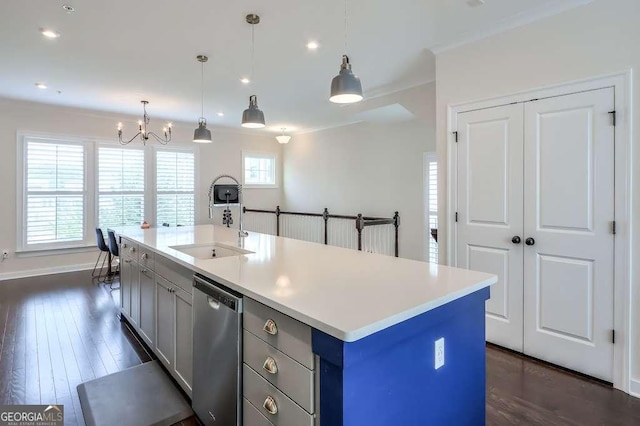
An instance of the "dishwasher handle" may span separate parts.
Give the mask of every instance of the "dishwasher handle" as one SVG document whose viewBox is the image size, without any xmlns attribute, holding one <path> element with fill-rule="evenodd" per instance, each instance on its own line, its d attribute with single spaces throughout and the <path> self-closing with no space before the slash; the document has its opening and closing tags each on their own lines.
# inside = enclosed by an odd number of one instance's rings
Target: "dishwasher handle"
<svg viewBox="0 0 640 426">
<path fill-rule="evenodd" d="M 217 310 L 223 305 L 239 313 L 242 312 L 242 295 L 239 294 L 216 283 L 206 279 L 198 275 L 194 275 L 194 288 L 205 294 L 207 297 L 208 303 L 212 308 Z"/>
</svg>

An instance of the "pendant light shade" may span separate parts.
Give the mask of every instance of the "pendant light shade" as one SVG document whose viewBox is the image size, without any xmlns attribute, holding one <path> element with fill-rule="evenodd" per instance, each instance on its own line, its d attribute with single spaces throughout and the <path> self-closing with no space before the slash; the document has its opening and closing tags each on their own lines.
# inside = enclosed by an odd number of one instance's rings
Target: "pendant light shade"
<svg viewBox="0 0 640 426">
<path fill-rule="evenodd" d="M 249 107 L 243 112 L 241 124 L 243 128 L 265 128 L 265 122 L 264 113 L 258 108 L 256 95 L 251 95 L 249 99 Z M 254 81 L 254 69 L 255 31 L 255 27 L 260 21 L 260 17 L 255 14 L 250 14 L 245 17 L 246 22 L 251 25 L 251 81 Z"/>
<path fill-rule="evenodd" d="M 352 103 L 361 101 L 363 98 L 362 86 L 359 77 L 352 72 L 350 63 L 347 55 L 343 55 L 341 67 L 339 74 L 333 78 L 331 85 L 331 95 L 329 99 L 331 102 L 338 103 Z"/>
<path fill-rule="evenodd" d="M 193 142 L 200 143 L 212 143 L 212 138 L 211 131 L 206 128 L 206 120 L 202 117 L 199 122 L 198 128 L 195 129 L 194 134 Z"/>
<path fill-rule="evenodd" d="M 243 112 L 242 121 L 242 127 L 249 128 L 261 128 L 265 127 L 265 122 L 264 113 L 258 108 L 256 95 L 251 95 L 249 99 L 249 107 Z"/>
<path fill-rule="evenodd" d="M 212 138 L 211 131 L 206 128 L 206 120 L 204 117 L 204 63 L 208 61 L 208 57 L 204 55 L 198 55 L 196 59 L 201 63 L 201 116 L 198 122 L 198 128 L 195 129 L 194 134 L 193 142 L 200 143 L 212 143 Z"/>
<path fill-rule="evenodd" d="M 286 144 L 290 142 L 291 136 L 283 134 L 285 133 L 286 128 L 282 128 L 282 134 L 278 136 L 276 136 L 277 141 L 281 144 Z"/>
</svg>

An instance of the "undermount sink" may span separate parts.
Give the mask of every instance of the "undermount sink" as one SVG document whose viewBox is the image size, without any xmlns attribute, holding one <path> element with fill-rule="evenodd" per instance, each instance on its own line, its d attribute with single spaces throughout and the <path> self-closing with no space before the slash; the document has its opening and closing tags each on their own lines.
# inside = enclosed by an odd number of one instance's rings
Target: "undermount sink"
<svg viewBox="0 0 640 426">
<path fill-rule="evenodd" d="M 205 244 L 196 244 L 176 246 L 171 246 L 170 248 L 198 259 L 210 259 L 235 256 L 239 256 L 247 254 L 253 254 L 254 252 L 231 246 L 218 243 L 209 243 Z"/>
</svg>

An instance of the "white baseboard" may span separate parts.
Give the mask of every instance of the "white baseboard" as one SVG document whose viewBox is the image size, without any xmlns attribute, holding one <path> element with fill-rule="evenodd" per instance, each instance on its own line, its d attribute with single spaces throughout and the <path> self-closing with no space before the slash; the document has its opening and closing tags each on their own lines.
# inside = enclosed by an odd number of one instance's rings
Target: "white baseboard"
<svg viewBox="0 0 640 426">
<path fill-rule="evenodd" d="M 57 266 L 37 269 L 25 270 L 4 273 L 0 273 L 0 282 L 6 280 L 39 276 L 87 270 L 91 270 L 94 266 L 94 263 L 89 263 L 85 264 L 81 264 Z"/>
<path fill-rule="evenodd" d="M 630 381 L 629 388 L 629 393 L 633 396 L 639 398 L 640 398 L 640 381 L 631 379 Z"/>
</svg>

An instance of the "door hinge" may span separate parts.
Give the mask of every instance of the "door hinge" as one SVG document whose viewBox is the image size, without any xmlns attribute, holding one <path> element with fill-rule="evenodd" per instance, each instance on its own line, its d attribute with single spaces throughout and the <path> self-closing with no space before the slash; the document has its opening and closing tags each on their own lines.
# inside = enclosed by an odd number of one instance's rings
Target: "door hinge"
<svg viewBox="0 0 640 426">
<path fill-rule="evenodd" d="M 608 113 L 612 115 L 612 123 L 615 128 L 616 124 L 616 115 L 617 115 L 615 110 L 611 111 Z"/>
<path fill-rule="evenodd" d="M 612 221 L 612 234 L 615 235 L 616 233 L 616 221 L 614 221 L 616 220 Z"/>
<path fill-rule="evenodd" d="M 611 343 L 614 344 L 615 344 L 615 329 L 611 330 Z"/>
<path fill-rule="evenodd" d="M 458 212 L 455 212 L 455 222 L 458 222 Z"/>
<path fill-rule="evenodd" d="M 457 144 L 458 142 L 458 133 L 459 132 L 455 131 L 451 133 L 453 134 L 455 139 L 454 139 Z"/>
</svg>

